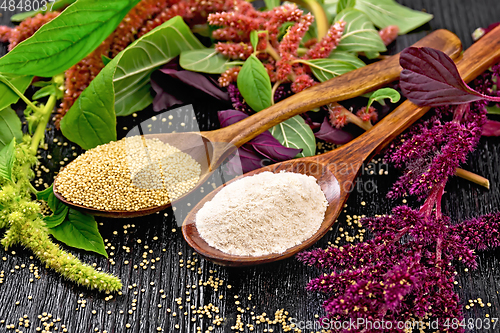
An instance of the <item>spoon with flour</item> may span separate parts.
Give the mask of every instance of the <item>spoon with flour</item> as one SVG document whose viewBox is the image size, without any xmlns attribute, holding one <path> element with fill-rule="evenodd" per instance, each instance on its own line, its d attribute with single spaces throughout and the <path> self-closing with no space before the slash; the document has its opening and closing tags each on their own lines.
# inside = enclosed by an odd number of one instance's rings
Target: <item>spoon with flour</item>
<svg viewBox="0 0 500 333">
<path fill-rule="evenodd" d="M 193 208 L 184 221 L 182 228 L 183 235 L 190 246 L 203 256 L 210 260 L 222 265 L 239 266 L 253 265 L 267 263 L 287 258 L 309 247 L 324 236 L 337 219 L 352 189 L 356 178 L 364 162 L 372 157 L 404 130 L 428 111 L 430 107 L 419 107 L 408 101 L 405 101 L 368 131 L 354 140 L 343 146 L 325 154 L 282 162 L 252 171 L 234 179 L 212 191 Z M 272 173 L 289 172 L 302 174 L 314 177 L 321 188 L 328 203 L 323 222 L 319 228 L 311 237 L 281 253 L 276 253 L 254 256 L 229 254 L 209 245 L 201 236 L 196 223 L 197 215 L 204 206 L 214 198 L 224 188 L 243 178 L 260 174 L 267 171 Z M 465 51 L 461 60 L 456 63 L 463 80 L 469 82 L 483 72 L 489 67 L 500 60 L 500 27 L 497 27 Z"/>
<path fill-rule="evenodd" d="M 199 132 L 150 134 L 143 136 L 147 139 L 157 139 L 174 147 L 189 155 L 200 164 L 201 172 L 196 185 L 175 200 L 181 200 L 198 187 L 205 183 L 209 177 L 235 149 L 272 127 L 292 117 L 332 102 L 345 100 L 356 97 L 384 86 L 398 78 L 401 71 L 399 64 L 399 54 L 333 78 L 309 88 L 249 117 L 230 126 L 213 131 Z M 68 200 L 57 191 L 57 177 L 54 186 L 54 195 L 66 204 L 93 215 L 117 218 L 137 217 L 152 214 L 170 206 L 171 202 L 160 205 L 131 210 L 109 210 L 80 205 Z M 412 46 L 419 47 L 431 47 L 444 52 L 454 60 L 460 55 L 461 43 L 457 36 L 446 30 L 440 29 L 429 34 Z M 111 196 L 117 193 L 106 193 Z"/>
</svg>

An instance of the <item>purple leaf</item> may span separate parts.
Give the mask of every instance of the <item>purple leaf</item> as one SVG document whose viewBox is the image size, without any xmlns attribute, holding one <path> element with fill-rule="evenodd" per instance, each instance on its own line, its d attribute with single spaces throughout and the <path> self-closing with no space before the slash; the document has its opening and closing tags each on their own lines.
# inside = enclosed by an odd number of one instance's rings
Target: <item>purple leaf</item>
<svg viewBox="0 0 500 333">
<path fill-rule="evenodd" d="M 151 84 L 153 89 L 156 93 L 153 103 L 153 107 L 154 111 L 159 111 L 170 108 L 174 105 L 189 103 L 196 99 L 204 99 L 208 95 L 219 100 L 229 101 L 229 97 L 228 93 L 220 88 L 216 80 L 209 76 L 204 75 L 200 73 L 180 69 L 175 61 L 172 61 L 159 70 L 154 72 L 151 78 Z"/>
<path fill-rule="evenodd" d="M 430 48 L 421 48 L 409 47 L 402 51 L 400 57 L 400 64 L 403 69 L 400 78 L 400 84 L 403 94 L 414 103 L 420 106 L 429 106 L 434 107 L 443 105 L 468 103 L 479 100 L 486 99 L 494 101 L 500 100 L 494 97 L 484 95 L 472 89 L 463 81 L 453 60 L 443 52 Z"/>
<path fill-rule="evenodd" d="M 290 148 L 284 146 L 275 138 L 272 135 L 269 131 L 265 131 L 250 141 L 249 143 L 256 151 L 264 156 L 269 159 L 276 162 L 288 160 L 293 158 L 297 155 L 302 152 L 302 149 L 298 149 Z"/>
<path fill-rule="evenodd" d="M 352 140 L 355 137 L 349 132 L 332 127 L 327 117 L 326 116 L 321 126 L 319 131 L 314 134 L 319 139 L 332 143 L 339 144 L 344 144 Z"/>
<path fill-rule="evenodd" d="M 218 117 L 220 124 L 221 128 L 229 126 L 239 121 L 248 117 L 249 116 L 245 113 L 241 111 L 235 110 L 224 110 L 218 112 Z"/>
<path fill-rule="evenodd" d="M 182 100 L 176 98 L 175 94 L 171 94 L 164 90 L 162 86 L 154 79 L 155 75 L 153 74 L 150 81 L 153 89 L 156 93 L 153 102 L 153 110 L 157 112 L 162 110 L 167 109 L 175 105 L 179 105 L 184 104 Z"/>
<path fill-rule="evenodd" d="M 482 135 L 485 136 L 500 136 L 500 122 L 492 120 L 487 120 L 485 124 L 483 125 L 482 130 Z"/>
<path fill-rule="evenodd" d="M 276 162 L 290 159 L 294 157 L 302 151 L 301 149 L 296 149 L 285 147 L 267 131 L 265 131 L 247 143 L 249 145 L 257 152 L 269 159 Z M 221 127 L 226 127 L 248 117 L 246 113 L 236 110 L 225 110 L 218 112 L 218 116 Z"/>
<path fill-rule="evenodd" d="M 309 113 L 304 113 L 300 115 L 302 116 L 302 117 L 306 123 L 313 131 L 320 128 L 321 127 L 321 123 L 314 122 L 308 114 Z"/>
<path fill-rule="evenodd" d="M 229 174 L 235 175 L 239 175 L 241 172 L 246 173 L 262 167 L 264 166 L 262 159 L 251 147 L 241 146 L 237 151 L 238 155 L 234 155 L 230 158 L 226 164 L 227 170 Z M 237 156 L 240 158 L 235 158 Z"/>
<path fill-rule="evenodd" d="M 178 70 L 170 68 L 164 68 L 160 70 L 161 72 L 179 80 L 180 81 L 205 93 L 220 100 L 230 100 L 227 92 L 222 90 L 216 80 L 210 77 L 208 77 L 200 73 L 184 70 Z"/>
</svg>

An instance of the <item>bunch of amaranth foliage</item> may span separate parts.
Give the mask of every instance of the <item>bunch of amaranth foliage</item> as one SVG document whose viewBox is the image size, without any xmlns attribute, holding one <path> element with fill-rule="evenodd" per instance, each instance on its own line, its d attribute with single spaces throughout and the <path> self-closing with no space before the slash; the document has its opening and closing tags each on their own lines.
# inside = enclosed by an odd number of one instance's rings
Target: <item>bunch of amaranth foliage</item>
<svg viewBox="0 0 500 333">
<path fill-rule="evenodd" d="M 113 58 L 134 41 L 177 15 L 181 16 L 188 25 L 192 27 L 198 24 L 205 24 L 209 13 L 228 10 L 247 1 L 241 0 L 142 0 L 128 13 L 117 28 L 97 49 L 65 72 L 65 93 L 56 116 L 56 126 L 83 91 L 104 67 L 103 57 Z M 10 42 L 9 50 L 32 35 L 42 26 L 56 17 L 59 12 L 47 12 L 25 20 L 18 26 L 14 28 L 0 26 L 0 42 Z"/>
<path fill-rule="evenodd" d="M 36 153 L 38 145 L 34 145 L 31 137 L 26 135 L 20 143 L 14 145 L 14 140 L 11 147 L 15 150 L 11 180 L 0 176 L 0 229 L 7 229 L 0 242 L 1 246 L 6 249 L 16 245 L 20 245 L 31 250 L 40 261 L 57 272 L 66 279 L 70 280 L 82 286 L 107 292 L 120 290 L 122 286 L 120 279 L 112 275 L 97 271 L 89 265 L 83 263 L 74 255 L 66 251 L 51 240 L 50 232 L 43 218 L 41 204 L 33 200 L 32 196 L 38 192 L 30 185 L 35 173 L 31 169 L 37 162 Z"/>
<path fill-rule="evenodd" d="M 310 281 L 307 288 L 312 291 L 322 291 L 330 297 L 323 303 L 329 320 L 384 320 L 390 329 L 377 330 L 377 332 L 405 332 L 404 328 L 398 330 L 397 321 L 417 321 L 426 318 L 438 321 L 440 332 L 464 332 L 462 305 L 454 288 L 458 265 L 464 265 L 473 269 L 477 267 L 476 250 L 490 249 L 500 245 L 500 213 L 491 214 L 453 224 L 441 211 L 441 200 L 447 182 L 460 164 L 465 162 L 468 154 L 475 149 L 486 121 L 486 101 L 477 101 L 472 103 L 437 108 L 391 144 L 386 157 L 388 161 L 405 170 L 388 196 L 392 198 L 411 196 L 424 201 L 420 209 L 413 209 L 405 205 L 396 207 L 390 215 L 362 219 L 361 224 L 374 235 L 372 239 L 359 243 L 313 250 L 299 254 L 297 258 L 305 264 L 332 271 Z M 483 82 L 488 73 L 477 81 L 482 83 L 477 87 L 486 91 L 490 85 Z M 372 330 L 359 326 L 354 332 L 372 332 Z"/>
<path fill-rule="evenodd" d="M 322 19 L 323 15 L 314 12 L 308 13 L 299 8 L 295 4 L 285 3 L 270 10 L 262 11 L 257 10 L 249 3 L 244 2 L 235 6 L 228 11 L 215 13 L 208 15 L 208 23 L 218 28 L 212 32 L 212 37 L 218 41 L 215 45 L 215 49 L 221 54 L 231 59 L 244 61 L 255 52 L 260 61 L 264 64 L 273 87 L 272 94 L 274 103 L 279 101 L 318 83 L 313 74 L 306 60 L 328 58 L 339 44 L 343 35 L 346 22 L 341 21 L 330 24 Z M 353 123 L 366 130 L 372 127 L 372 121 L 377 121 L 377 114 L 375 108 L 361 108 L 353 113 L 338 103 L 332 103 L 323 107 L 328 113 L 331 125 L 338 129 L 349 123 Z M 220 87 L 226 87 L 235 110 L 250 114 L 254 111 L 247 104 L 237 87 L 237 79 L 241 66 L 235 66 L 226 70 L 219 78 Z M 389 45 L 397 38 L 399 30 L 397 26 L 392 25 L 379 30 L 379 36 L 385 45 Z M 319 38 L 307 36 L 309 30 L 315 19 Z M 250 40 L 251 31 L 258 31 L 258 41 L 255 51 Z M 320 35 L 320 31 L 325 31 L 324 35 Z M 314 129 L 321 125 L 317 124 Z"/>
</svg>

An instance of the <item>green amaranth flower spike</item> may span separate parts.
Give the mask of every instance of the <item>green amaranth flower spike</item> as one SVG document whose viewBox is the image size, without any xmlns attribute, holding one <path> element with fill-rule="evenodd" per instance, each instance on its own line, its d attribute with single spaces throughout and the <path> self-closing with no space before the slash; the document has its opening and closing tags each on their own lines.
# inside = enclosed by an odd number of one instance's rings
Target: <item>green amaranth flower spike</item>
<svg viewBox="0 0 500 333">
<path fill-rule="evenodd" d="M 67 279 L 86 287 L 103 291 L 110 292 L 119 291 L 123 287 L 120 279 L 112 275 L 100 272 L 82 262 L 72 254 L 66 252 L 51 240 L 41 212 L 40 204 L 32 200 L 33 190 L 30 182 L 34 175 L 30 168 L 37 162 L 36 154 L 30 148 L 31 138 L 26 136 L 23 142 L 16 145 L 15 160 L 12 173 L 12 181 L 0 179 L 0 228 L 9 228 L 1 242 L 2 246 L 7 249 L 12 246 L 19 244 L 29 249 L 48 267 L 53 269 Z"/>
</svg>

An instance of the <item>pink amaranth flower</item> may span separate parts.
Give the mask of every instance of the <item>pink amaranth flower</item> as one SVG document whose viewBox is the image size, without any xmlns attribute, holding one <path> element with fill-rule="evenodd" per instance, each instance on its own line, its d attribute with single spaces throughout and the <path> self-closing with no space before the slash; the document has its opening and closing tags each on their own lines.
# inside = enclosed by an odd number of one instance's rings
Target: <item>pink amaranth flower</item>
<svg viewBox="0 0 500 333">
<path fill-rule="evenodd" d="M 305 58 L 308 59 L 312 59 L 327 58 L 333 50 L 337 47 L 340 42 L 346 23 L 343 21 L 339 21 L 332 25 L 328 31 L 327 35 L 321 39 L 322 40 L 315 44 L 307 51 Z"/>
<path fill-rule="evenodd" d="M 318 83 L 312 79 L 309 75 L 305 74 L 302 75 L 298 76 L 297 76 L 292 84 L 291 88 L 294 93 L 297 93 L 306 89 Z"/>
<path fill-rule="evenodd" d="M 351 112 L 348 110 L 343 106 L 337 103 L 330 103 L 328 106 L 329 118 L 330 124 L 334 127 L 338 129 L 344 127 L 347 123 L 348 122 L 347 117 L 347 112 Z"/>
<path fill-rule="evenodd" d="M 220 42 L 216 44 L 215 48 L 218 52 L 227 57 L 233 59 L 240 59 L 244 60 L 248 58 L 253 52 L 253 48 L 251 45 L 242 42 L 238 43 L 226 43 Z"/>
<path fill-rule="evenodd" d="M 37 14 L 36 16 L 32 17 L 26 19 L 17 26 L 10 31 L 8 42 L 10 43 L 8 49 L 10 51 L 17 45 L 26 39 L 30 37 L 40 28 L 46 23 L 49 22 L 59 15 L 59 12 L 48 12 L 44 14 Z"/>
<path fill-rule="evenodd" d="M 395 41 L 398 35 L 399 31 L 399 27 L 395 25 L 391 25 L 384 28 L 379 31 L 379 35 L 386 46 L 390 44 L 394 41 Z"/>
<path fill-rule="evenodd" d="M 236 82 L 238 73 L 241 69 L 241 67 L 232 67 L 228 69 L 223 73 L 222 73 L 218 80 L 221 87 L 225 87 L 229 86 L 230 83 Z"/>
<path fill-rule="evenodd" d="M 5 43 L 7 43 L 9 40 L 11 33 L 13 29 L 7 26 L 0 26 L 0 42 Z"/>
<path fill-rule="evenodd" d="M 362 121 L 377 121 L 378 115 L 375 108 L 372 106 L 371 105 L 367 112 L 366 107 L 365 105 L 364 107 L 360 108 L 356 113 L 357 116 L 361 118 Z"/>
<path fill-rule="evenodd" d="M 301 18 L 299 22 L 292 26 L 283 37 L 278 49 L 281 56 L 288 54 L 296 58 L 298 48 L 302 39 L 307 31 L 314 20 L 314 18 L 311 13 L 307 13 Z"/>
</svg>

